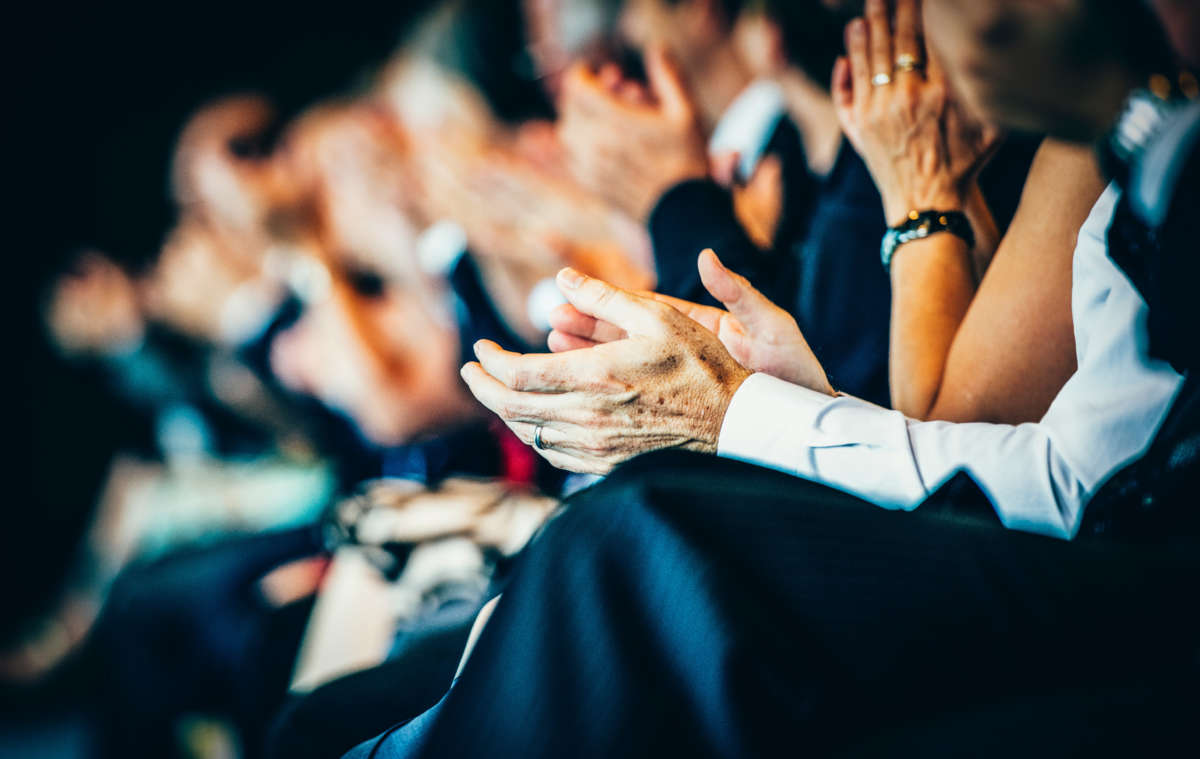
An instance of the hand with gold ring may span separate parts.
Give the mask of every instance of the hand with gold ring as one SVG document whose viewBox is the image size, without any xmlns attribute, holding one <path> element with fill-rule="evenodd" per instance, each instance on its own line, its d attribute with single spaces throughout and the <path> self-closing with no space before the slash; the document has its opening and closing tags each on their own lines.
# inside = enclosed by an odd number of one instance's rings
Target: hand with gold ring
<svg viewBox="0 0 1200 759">
<path fill-rule="evenodd" d="M 847 56 L 838 59 L 832 80 L 835 105 L 845 134 L 866 163 L 881 194 L 888 225 L 900 224 L 912 210 L 963 210 L 974 179 L 998 141 L 998 131 L 970 118 L 952 97 L 937 62 L 928 55 L 921 37 L 919 0 L 896 0 L 894 18 L 889 17 L 886 0 L 867 0 L 864 17 L 853 20 L 846 29 Z M 890 86 L 878 86 L 886 73 Z"/>
<path fill-rule="evenodd" d="M 897 54 L 894 69 L 895 73 L 903 73 L 922 72 L 924 69 L 924 65 L 917 56 L 910 52 L 902 52 Z"/>
</svg>

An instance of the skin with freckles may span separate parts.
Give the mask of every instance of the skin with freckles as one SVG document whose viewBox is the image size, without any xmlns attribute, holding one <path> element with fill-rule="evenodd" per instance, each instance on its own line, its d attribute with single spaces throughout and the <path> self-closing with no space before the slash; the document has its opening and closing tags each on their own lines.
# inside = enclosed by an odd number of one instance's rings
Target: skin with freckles
<svg viewBox="0 0 1200 759">
<path fill-rule="evenodd" d="M 543 455 L 552 465 L 575 472 L 605 474 L 622 462 L 646 452 L 670 448 L 715 453 L 724 416 L 735 391 L 752 372 L 737 363 L 714 334 L 669 305 L 566 269 L 559 273 L 558 286 L 577 311 L 617 327 L 624 337 L 586 349 L 557 354 L 525 355 L 512 354 L 485 340 L 476 346 L 477 361 L 463 367 L 462 377 L 479 402 L 498 415 L 525 443 L 532 444 L 536 427 L 542 427 Z"/>
<path fill-rule="evenodd" d="M 724 267 L 713 251 L 707 250 L 700 255 L 698 266 L 703 284 L 712 296 L 725 305 L 727 310 L 696 304 L 651 292 L 648 297 L 670 306 L 716 335 L 734 359 L 750 370 L 763 373 L 831 395 L 835 392 L 792 316 L 757 291 L 746 279 Z M 624 338 L 625 333 L 614 325 L 583 313 L 570 304 L 564 304 L 552 314 L 551 322 L 554 329 L 549 338 L 549 347 L 556 352 L 577 350 Z"/>
</svg>

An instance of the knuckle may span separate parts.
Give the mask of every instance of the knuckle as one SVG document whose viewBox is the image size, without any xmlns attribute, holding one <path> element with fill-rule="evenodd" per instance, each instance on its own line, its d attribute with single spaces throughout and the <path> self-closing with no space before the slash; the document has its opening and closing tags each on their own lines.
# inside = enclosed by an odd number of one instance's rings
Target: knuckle
<svg viewBox="0 0 1200 759">
<path fill-rule="evenodd" d="M 511 388 L 516 389 L 522 385 L 523 373 L 519 367 L 513 366 L 509 366 L 504 369 L 503 373 L 503 377 L 504 384 Z"/>
<path fill-rule="evenodd" d="M 600 283 L 594 283 L 593 288 L 595 291 L 594 296 L 594 300 L 597 305 L 604 306 L 611 304 L 615 296 L 615 292 L 612 288 Z"/>
<path fill-rule="evenodd" d="M 671 324 L 674 320 L 673 315 L 679 314 L 675 309 L 668 305 L 655 300 L 646 300 L 645 304 L 651 314 L 659 321 Z"/>
</svg>

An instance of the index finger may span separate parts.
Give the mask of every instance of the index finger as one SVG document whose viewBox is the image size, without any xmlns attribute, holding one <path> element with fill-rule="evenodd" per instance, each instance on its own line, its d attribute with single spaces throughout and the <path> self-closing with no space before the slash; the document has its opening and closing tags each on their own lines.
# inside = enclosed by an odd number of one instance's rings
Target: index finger
<svg viewBox="0 0 1200 759">
<path fill-rule="evenodd" d="M 566 268 L 559 272 L 557 279 L 562 293 L 575 308 L 582 313 L 610 323 L 631 335 L 661 335 L 664 329 L 664 321 L 670 319 L 671 310 L 651 299 L 616 287 L 599 279 L 588 277 L 571 268 Z"/>
<path fill-rule="evenodd" d="M 605 343 L 627 338 L 626 332 L 607 322 L 582 313 L 570 304 L 564 304 L 555 308 L 550 314 L 549 323 L 553 329 L 565 334 L 583 338 L 596 343 Z"/>
<path fill-rule="evenodd" d="M 890 19 L 888 15 L 888 6 L 886 0 L 867 0 L 865 8 L 865 15 L 868 30 L 870 63 L 872 76 L 891 76 L 893 72 L 892 39 Z"/>
<path fill-rule="evenodd" d="M 568 353 L 552 354 L 519 354 L 505 350 L 494 342 L 483 340 L 475 344 L 475 353 L 480 365 L 491 376 L 512 390 L 529 393 L 559 394 L 578 389 L 586 383 L 582 380 L 585 370 L 578 357 Z"/>
</svg>

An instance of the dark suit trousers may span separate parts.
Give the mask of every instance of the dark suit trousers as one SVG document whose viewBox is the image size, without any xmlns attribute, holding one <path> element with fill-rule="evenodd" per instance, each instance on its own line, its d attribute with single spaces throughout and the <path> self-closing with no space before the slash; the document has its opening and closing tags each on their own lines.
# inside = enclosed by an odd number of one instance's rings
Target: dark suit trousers
<svg viewBox="0 0 1200 759">
<path fill-rule="evenodd" d="M 757 467 L 695 455 L 668 453 L 638 459 L 598 486 L 579 494 L 529 549 L 424 746 L 427 756 L 752 756 L 776 753 L 893 755 L 897 752 L 951 755 L 1091 755 L 1171 743 L 1195 706 L 1198 631 L 1194 611 L 1200 554 L 1190 545 L 1129 546 L 1092 540 L 1070 543 L 1003 530 L 989 511 L 963 513 L 960 494 L 909 513 L 889 512 L 840 492 Z"/>
</svg>

